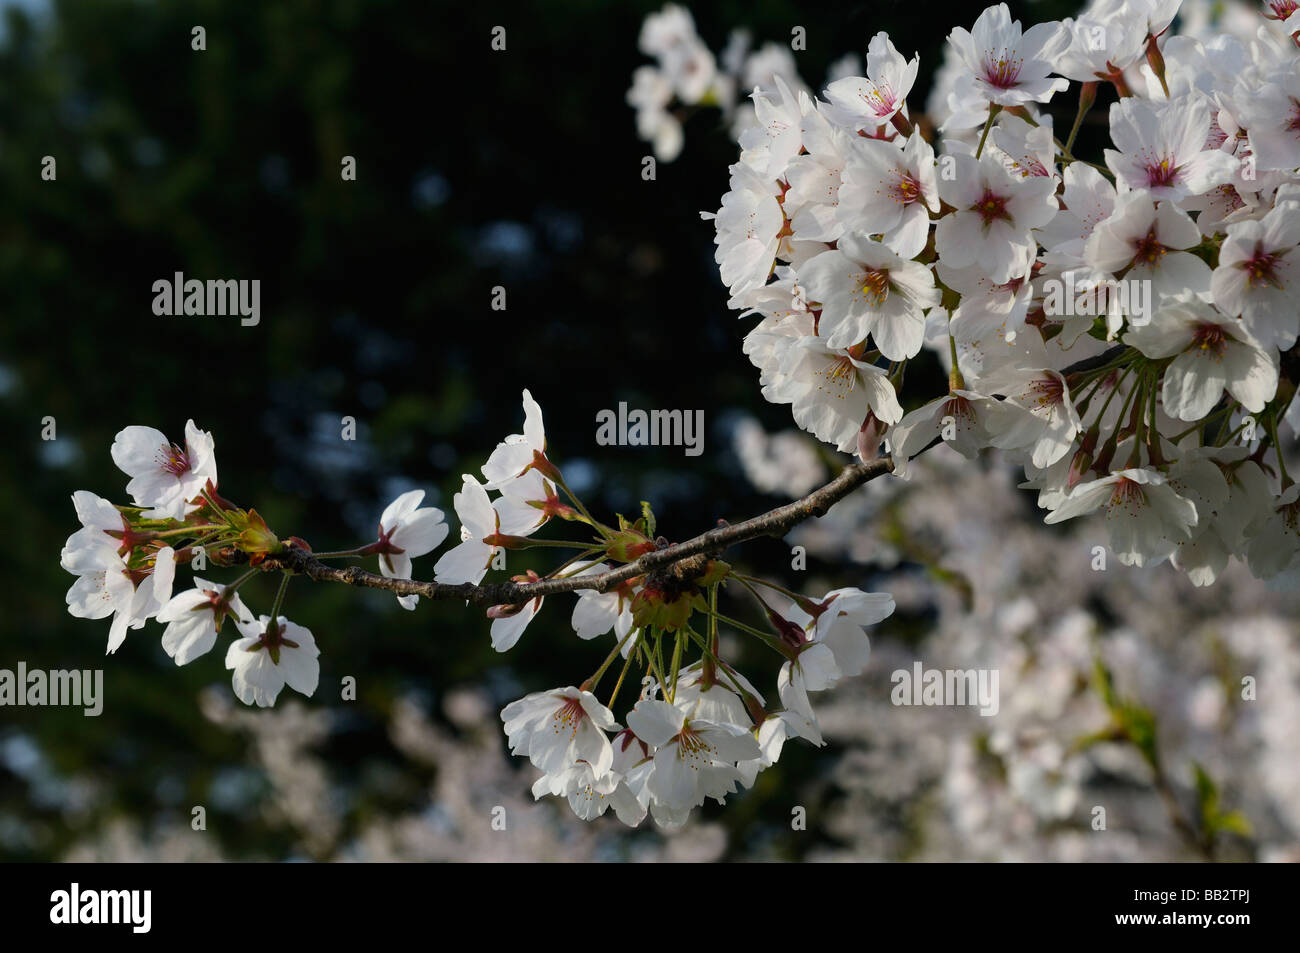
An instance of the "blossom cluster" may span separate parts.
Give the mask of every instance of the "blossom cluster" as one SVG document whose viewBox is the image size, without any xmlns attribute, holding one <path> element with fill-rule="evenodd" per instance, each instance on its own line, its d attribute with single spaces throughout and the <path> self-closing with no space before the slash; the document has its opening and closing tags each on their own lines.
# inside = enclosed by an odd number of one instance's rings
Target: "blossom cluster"
<svg viewBox="0 0 1300 953">
<path fill-rule="evenodd" d="M 639 518 L 609 525 L 594 518 L 549 457 L 541 407 L 523 391 L 524 431 L 504 438 L 481 467 L 481 476 L 466 474 L 453 503 L 461 525 L 459 541 L 441 552 L 433 568 L 436 585 L 476 588 L 510 551 L 553 547 L 576 551 L 544 576 L 532 569 L 510 578 L 517 583 L 573 579 L 572 629 L 580 640 L 612 635 L 615 642 L 599 669 L 581 684 L 532 694 L 505 707 L 501 714 L 511 750 L 541 770 L 532 793 L 566 798 L 576 815 L 590 821 L 614 807 L 617 817 L 634 826 L 650 815 L 662 828 L 678 829 L 708 797 L 722 802 L 777 759 L 788 737 L 824 743 L 810 696 L 864 670 L 871 647 L 866 630 L 893 613 L 890 595 L 841 588 L 814 599 L 739 572 L 719 559 L 706 557 L 601 582 L 600 577 L 666 546 L 647 503 Z M 312 632 L 280 614 L 292 569 L 280 564 L 291 548 L 316 561 L 377 557 L 379 576 L 372 581 L 392 590 L 403 608 L 414 609 L 424 588 L 394 584 L 412 579 L 413 561 L 436 550 L 449 534 L 442 510 L 422 505 L 424 491 L 408 490 L 384 508 L 373 541 L 350 550 L 317 553 L 298 535 L 281 539 L 254 510 L 244 510 L 219 495 L 213 437 L 189 421 L 183 446 L 150 427 L 130 426 L 116 436 L 111 457 L 128 476 L 132 505 L 117 505 L 85 490 L 72 498 L 83 527 L 67 539 L 61 565 L 77 577 L 66 598 L 73 616 L 111 620 L 108 652 L 117 651 L 129 629 L 140 629 L 152 618 L 165 624 L 161 647 L 181 666 L 213 649 L 227 619 L 237 632 L 225 651 L 235 694 L 245 703 L 271 707 L 285 685 L 310 697 L 320 678 L 319 650 Z M 720 633 L 724 629 L 747 635 L 781 658 L 772 704 L 727 658 Z M 492 647 L 501 653 L 515 646 L 546 601 L 541 595 L 486 609 Z M 283 575 L 270 614 L 254 617 L 240 595 L 241 586 L 267 571 Z M 224 585 L 195 576 L 191 588 L 173 594 L 177 568 L 210 562 L 221 568 L 247 564 L 244 574 Z M 718 595 L 726 586 L 752 599 L 765 624 L 760 628 L 718 612 Z M 641 673 L 641 691 L 620 725 L 612 708 L 634 664 Z M 543 539 L 538 532 L 555 521 L 586 527 L 586 540 Z M 607 671 L 621 658 L 623 667 L 603 703 L 595 693 Z"/>
<path fill-rule="evenodd" d="M 1125 565 L 1170 563 L 1198 585 L 1210 585 L 1234 555 L 1279 584 L 1300 574 L 1300 491 L 1287 474 L 1280 429 L 1300 426 L 1296 343 L 1300 328 L 1300 53 L 1296 13 L 1265 3 L 1250 35 L 1176 35 L 1177 0 L 1095 0 L 1076 18 L 1022 28 L 1003 3 L 986 8 L 969 28 L 952 29 L 925 115 L 909 110 L 920 60 L 901 54 L 883 31 L 870 40 L 865 75 L 837 78 L 816 98 L 780 76 L 751 92 L 757 121 L 739 135 L 740 155 L 717 213 L 703 213 L 715 226 L 716 260 L 733 309 L 759 320 L 743 341 L 767 401 L 790 405 L 796 424 L 826 443 L 870 461 L 884 445 L 901 476 L 914 456 L 939 440 L 967 457 L 995 447 L 1023 465 L 1048 523 L 1104 512 L 1112 550 Z M 923 350 L 934 351 L 949 373 L 946 394 L 903 393 L 905 371 Z M 1088 119 L 1109 130 L 1109 146 L 1091 163 L 1073 152 L 1077 134 Z M 1048 106 L 1074 88 L 1079 96 L 1074 123 L 1062 142 Z M 1104 115 L 1092 112 L 1102 94 L 1113 98 Z"/>
<path fill-rule="evenodd" d="M 81 527 L 67 539 L 61 553 L 61 567 L 77 577 L 66 596 L 69 613 L 78 618 L 111 619 L 107 653 L 117 652 L 129 631 L 141 629 L 152 618 L 166 624 L 161 637 L 162 648 L 180 666 L 210 652 L 228 620 L 238 634 L 226 649 L 225 667 L 232 671 L 233 691 L 244 703 L 270 707 L 285 686 L 310 697 L 319 680 L 319 651 L 312 632 L 279 614 L 288 574 L 284 578 L 270 615 L 253 616 L 238 593 L 239 588 L 261 572 L 256 565 L 290 545 L 308 548 L 301 539 L 279 540 L 255 510 L 242 510 L 219 495 L 213 436 L 189 421 L 183 444 L 174 443 L 154 427 L 130 426 L 118 433 L 111 448 L 112 460 L 130 479 L 125 488 L 133 505 L 118 505 L 87 490 L 78 490 L 72 498 Z M 410 578 L 411 557 L 425 554 L 442 542 L 448 531 L 439 509 L 418 507 L 424 491 L 411 491 L 397 498 L 381 515 L 377 542 L 347 555 L 378 554 L 383 575 Z M 209 561 L 218 568 L 244 562 L 253 566 L 230 585 L 212 582 L 194 574 L 191 588 L 174 592 L 178 567 L 205 569 Z M 399 600 L 412 609 L 414 596 Z"/>
<path fill-rule="evenodd" d="M 636 111 L 636 128 L 640 138 L 651 143 L 657 160 L 671 162 L 678 157 L 684 144 L 683 122 L 692 111 L 709 108 L 718 109 L 736 135 L 755 121 L 753 106 L 738 97 L 738 91 L 769 85 L 778 77 L 797 89 L 807 90 L 799 76 L 790 46 L 767 42 L 754 50 L 749 32 L 742 29 L 733 30 L 724 49 L 716 57 L 698 34 L 690 11 L 671 3 L 645 19 L 639 38 L 640 51 L 655 59 L 655 64 L 636 68 L 626 100 Z M 831 81 L 860 69 L 860 58 L 850 53 L 831 66 L 829 77 Z"/>
</svg>

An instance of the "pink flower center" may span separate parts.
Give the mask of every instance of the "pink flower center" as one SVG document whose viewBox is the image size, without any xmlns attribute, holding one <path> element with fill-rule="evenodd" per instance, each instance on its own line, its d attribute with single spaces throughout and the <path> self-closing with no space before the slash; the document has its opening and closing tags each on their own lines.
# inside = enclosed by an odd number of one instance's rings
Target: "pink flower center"
<svg viewBox="0 0 1300 953">
<path fill-rule="evenodd" d="M 1121 477 L 1115 485 L 1110 501 L 1110 505 L 1126 506 L 1135 505 L 1140 505 L 1145 502 L 1145 495 L 1141 484 L 1126 477 Z"/>
<path fill-rule="evenodd" d="M 186 452 L 175 444 L 162 446 L 157 459 L 160 467 L 174 476 L 179 477 L 191 470 L 191 464 Z"/>
<path fill-rule="evenodd" d="M 995 194 L 990 189 L 985 188 L 984 192 L 974 205 L 969 208 L 980 216 L 986 228 L 998 220 L 1011 221 L 1011 216 L 1007 209 L 1008 197 Z"/>
<path fill-rule="evenodd" d="M 919 182 L 907 172 L 902 170 L 896 170 L 894 174 L 897 180 L 891 190 L 895 201 L 904 206 L 912 204 L 921 198 L 921 187 Z"/>
<path fill-rule="evenodd" d="M 578 729 L 587 715 L 578 698 L 566 697 L 563 703 L 552 715 L 552 725 L 554 734 L 569 733 L 571 737 L 576 735 Z"/>
<path fill-rule="evenodd" d="M 1271 18 L 1280 20 L 1284 20 L 1288 18 L 1300 8 L 1300 4 L 1295 0 L 1267 0 L 1267 5 L 1271 8 L 1272 14 Z"/>
<path fill-rule="evenodd" d="M 886 117 L 896 111 L 898 103 L 898 97 L 887 82 L 879 84 L 872 84 L 871 90 L 862 94 L 862 98 L 872 112 L 878 117 Z"/>
<path fill-rule="evenodd" d="M 1227 133 L 1221 128 L 1216 114 L 1211 117 L 1209 132 L 1205 143 L 1202 149 L 1211 150 L 1217 150 L 1228 138 Z"/>
<path fill-rule="evenodd" d="M 950 416 L 955 419 L 965 419 L 969 424 L 974 422 L 975 414 L 969 400 L 959 395 L 950 395 L 949 399 L 945 402 L 943 408 L 944 416 Z"/>
<path fill-rule="evenodd" d="M 1018 294 L 1023 286 L 1026 276 L 1019 276 L 1010 279 L 1006 282 L 999 284 L 992 285 L 990 290 L 1003 294 L 1007 294 L 1014 295 Z"/>
<path fill-rule="evenodd" d="M 1221 326 L 1211 323 L 1202 323 L 1196 329 L 1193 340 L 1193 346 L 1203 351 L 1207 351 L 1217 357 L 1222 356 L 1226 348 L 1227 336 Z"/>
<path fill-rule="evenodd" d="M 1156 265 L 1162 256 L 1166 255 L 1167 249 L 1157 239 L 1155 228 L 1153 225 L 1146 235 L 1132 241 L 1132 246 L 1134 250 L 1134 262 L 1144 262 L 1150 265 Z"/>
<path fill-rule="evenodd" d="M 1285 127 L 1288 132 L 1300 133 L 1300 101 L 1293 97 L 1291 100 L 1291 112 L 1289 120 Z"/>
<path fill-rule="evenodd" d="M 1261 243 L 1257 243 L 1254 254 L 1251 258 L 1238 263 L 1238 267 L 1246 271 L 1246 280 L 1248 285 L 1252 287 L 1261 286 L 1269 286 L 1281 289 L 1282 283 L 1277 267 L 1283 256 L 1279 253 L 1266 251 Z"/>
<path fill-rule="evenodd" d="M 1173 184 L 1179 172 L 1179 167 L 1168 157 L 1162 157 L 1158 162 L 1152 161 L 1148 162 L 1145 169 L 1149 187 L 1167 187 Z"/>
<path fill-rule="evenodd" d="M 1015 161 L 1016 166 L 1021 170 L 1022 178 L 1027 177 L 1045 177 L 1050 174 L 1047 168 L 1036 157 L 1026 155 Z"/>
<path fill-rule="evenodd" d="M 984 59 L 984 80 L 997 89 L 1011 89 L 1017 85 L 1019 71 L 1023 64 L 1023 58 L 1015 55 L 1015 51 L 1002 50 L 995 60 L 993 51 L 986 51 Z"/>
<path fill-rule="evenodd" d="M 857 370 L 849 356 L 838 356 L 829 363 L 821 372 L 830 384 L 837 384 L 840 391 L 846 386 L 849 391 L 853 390 L 857 380 Z"/>
<path fill-rule="evenodd" d="M 265 646 L 269 650 L 274 661 L 279 665 L 279 648 L 284 645 L 295 649 L 300 647 L 298 643 L 284 637 L 282 628 L 275 619 L 267 624 L 267 628 L 261 635 L 257 644 L 249 648 L 249 651 L 255 651 Z"/>
<path fill-rule="evenodd" d="M 873 305 L 878 306 L 882 305 L 888 296 L 889 290 L 889 271 L 873 269 L 867 271 L 864 276 L 861 292 Z"/>
<path fill-rule="evenodd" d="M 1245 202 L 1233 184 L 1226 184 L 1218 187 L 1212 191 L 1218 194 L 1227 205 L 1229 210 L 1235 210 L 1245 207 Z"/>
<path fill-rule="evenodd" d="M 1030 382 L 1029 389 L 1031 400 L 1039 406 L 1044 408 L 1058 405 L 1064 403 L 1064 381 L 1053 375 L 1037 378 Z"/>
<path fill-rule="evenodd" d="M 715 749 L 696 731 L 692 728 L 688 721 L 677 736 L 678 746 L 678 758 L 684 761 L 695 761 L 706 762 L 712 760 L 711 755 Z M 691 765 L 697 770 L 697 766 Z"/>
</svg>

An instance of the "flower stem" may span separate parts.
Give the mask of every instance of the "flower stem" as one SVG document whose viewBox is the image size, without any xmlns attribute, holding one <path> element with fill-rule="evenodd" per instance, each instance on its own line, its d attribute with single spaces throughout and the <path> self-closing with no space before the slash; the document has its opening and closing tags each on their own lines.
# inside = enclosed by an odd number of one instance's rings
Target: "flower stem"
<svg viewBox="0 0 1300 953">
<path fill-rule="evenodd" d="M 1065 144 L 1065 155 L 1073 159 L 1071 151 L 1076 138 L 1085 116 L 1095 102 L 1097 84 L 1093 82 L 1084 82 L 1081 86 L 1079 100 L 1079 105 L 1073 125 Z"/>
<path fill-rule="evenodd" d="M 683 632 L 679 630 L 675 635 L 675 644 L 671 663 L 672 673 L 670 682 L 672 693 L 672 697 L 669 701 L 675 701 L 675 696 L 680 670 L 683 646 L 685 639 Z"/>
<path fill-rule="evenodd" d="M 514 550 L 549 547 L 554 548 L 562 548 L 591 549 L 592 545 L 591 541 L 573 541 L 534 539 L 524 537 L 528 542 L 511 544 L 510 548 Z"/>
<path fill-rule="evenodd" d="M 594 689 L 614 660 L 619 654 L 622 647 L 635 632 L 631 632 L 617 643 L 602 664 L 592 676 L 582 684 L 581 690 L 590 691 Z"/>
<path fill-rule="evenodd" d="M 770 633 L 766 633 L 739 621 L 717 612 L 711 612 L 719 621 L 757 638 L 786 658 L 791 658 L 791 653 L 788 647 L 776 636 Z"/>
<path fill-rule="evenodd" d="M 728 668 L 716 655 L 716 645 L 712 649 L 700 635 L 688 626 L 685 630 L 701 649 L 707 662 L 723 673 L 735 688 L 736 692 L 743 697 L 748 694 Z"/>
<path fill-rule="evenodd" d="M 341 558 L 367 555 L 362 551 L 365 547 L 359 547 L 351 550 L 333 551 L 316 553 L 316 552 L 311 553 L 313 557 L 318 559 Z"/>
<path fill-rule="evenodd" d="M 261 574 L 261 570 L 255 568 L 247 571 L 240 576 L 232 583 L 226 586 L 222 595 L 228 594 L 233 595 L 237 590 L 241 586 L 250 579 Z"/>
<path fill-rule="evenodd" d="M 662 673 L 662 665 L 660 655 L 660 648 L 661 632 L 657 629 L 653 629 L 654 646 L 647 646 L 646 655 L 652 671 L 658 680 L 662 697 L 667 700 L 669 696 L 666 683 Z"/>
<path fill-rule="evenodd" d="M 629 649 L 621 672 L 608 701 L 606 707 L 612 709 L 619 692 L 632 663 L 634 653 L 634 649 Z M 640 634 L 640 630 L 633 630 L 628 636 L 636 635 L 639 639 Z"/>
<path fill-rule="evenodd" d="M 284 600 L 285 592 L 291 576 L 289 573 L 284 573 L 274 601 L 270 615 L 271 622 L 270 624 L 278 627 L 278 620 L 280 611 Z"/>
<path fill-rule="evenodd" d="M 594 518 L 580 499 L 569 487 L 557 468 L 555 474 L 556 483 L 564 492 L 587 523 L 605 538 L 610 538 L 614 532 L 609 528 L 605 526 Z"/>
<path fill-rule="evenodd" d="M 194 535 L 197 531 L 212 530 L 224 530 L 228 528 L 228 524 L 202 524 L 190 526 L 186 526 L 170 530 L 153 532 L 152 537 L 156 539 L 166 538 L 176 536 Z"/>
<path fill-rule="evenodd" d="M 974 158 L 979 159 L 990 131 L 992 125 L 996 117 L 1003 107 L 995 103 L 990 103 L 988 118 L 985 125 Z"/>
</svg>

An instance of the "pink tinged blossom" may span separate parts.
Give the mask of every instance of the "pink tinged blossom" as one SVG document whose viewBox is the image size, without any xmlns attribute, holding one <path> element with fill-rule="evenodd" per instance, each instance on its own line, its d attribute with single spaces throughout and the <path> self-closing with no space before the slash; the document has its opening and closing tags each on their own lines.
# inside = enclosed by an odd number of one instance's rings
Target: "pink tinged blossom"
<svg viewBox="0 0 1300 953">
<path fill-rule="evenodd" d="M 126 488 L 136 505 L 147 508 L 144 517 L 152 519 L 181 519 L 195 507 L 191 505 L 209 481 L 216 487 L 217 479 L 213 439 L 210 433 L 199 430 L 191 419 L 187 423 L 184 445 L 173 444 L 162 432 L 151 427 L 129 426 L 117 434 L 111 449 L 113 462 L 131 478 Z"/>
<path fill-rule="evenodd" d="M 869 43 L 867 61 L 867 77 L 846 77 L 830 83 L 826 89 L 827 100 L 859 128 L 874 128 L 887 123 L 902 109 L 915 81 L 919 66 L 919 57 L 914 56 L 909 62 L 897 51 L 885 32 L 879 32 Z"/>
<path fill-rule="evenodd" d="M 1162 301 L 1151 323 L 1128 330 L 1124 340 L 1152 359 L 1174 358 L 1164 371 L 1161 398 L 1165 411 L 1178 419 L 1188 421 L 1202 419 L 1217 404 L 1226 389 L 1249 413 L 1259 413 L 1274 395 L 1278 384 L 1278 359 L 1276 350 L 1262 346 L 1240 323 L 1221 314 L 1212 305 L 1191 293 Z"/>
<path fill-rule="evenodd" d="M 1127 270 L 1124 277 L 1128 281 L 1150 281 L 1155 296 L 1176 294 L 1185 291 L 1209 291 L 1212 270 L 1201 258 L 1183 250 L 1194 247 L 1201 242 L 1200 231 L 1187 213 L 1169 201 L 1155 202 L 1155 192 L 1136 190 L 1119 196 L 1112 214 L 1095 227 L 1084 248 L 1084 259 L 1088 265 L 1100 271 L 1113 273 Z"/>
<path fill-rule="evenodd" d="M 730 190 L 723 196 L 721 207 L 716 214 L 702 213 L 702 217 L 714 219 L 715 226 L 715 258 L 723 281 L 734 295 L 762 286 L 770 276 L 780 242 L 779 236 L 785 224 L 784 214 L 778 200 L 779 188 L 774 179 L 765 179 L 752 168 L 742 163 L 731 166 Z"/>
<path fill-rule="evenodd" d="M 832 126 L 819 110 L 811 110 L 800 120 L 804 152 L 792 158 L 784 168 L 784 178 L 788 185 L 782 203 L 784 214 L 790 223 L 791 238 L 797 235 L 800 241 L 830 242 L 837 240 L 846 229 L 839 216 L 840 192 L 844 162 L 856 145 L 857 137 L 850 137 L 843 129 Z"/>
<path fill-rule="evenodd" d="M 287 686 L 309 698 L 315 692 L 319 678 L 319 651 L 311 631 L 280 616 L 273 627 L 269 616 L 260 616 L 256 622 L 237 622 L 237 626 L 244 637 L 232 643 L 227 650 L 225 667 L 232 671 L 232 687 L 237 697 L 246 704 L 267 707 L 273 706 L 280 691 Z"/>
<path fill-rule="evenodd" d="M 76 581 L 66 594 L 66 602 L 70 614 L 77 618 L 100 619 L 112 615 L 107 652 L 114 653 L 123 643 L 128 629 L 139 629 L 170 600 L 176 566 L 174 552 L 170 547 L 164 547 L 154 554 L 151 565 L 134 569 L 130 568 L 123 556 L 110 547 L 97 547 L 78 565 Z"/>
<path fill-rule="evenodd" d="M 1284 350 L 1294 345 L 1300 330 L 1300 311 L 1297 307 L 1297 279 L 1300 275 L 1300 203 L 1285 201 L 1272 208 L 1262 219 L 1235 223 L 1229 226 L 1211 282 L 1215 304 L 1227 315 L 1240 316 L 1253 335 L 1263 342 Z"/>
<path fill-rule="evenodd" d="M 766 178 L 774 180 L 782 177 L 790 163 L 803 149 L 802 120 L 804 113 L 811 110 L 811 104 L 804 93 L 795 94 L 779 75 L 774 78 L 778 98 L 772 98 L 755 86 L 751 95 L 758 124 L 747 129 L 741 136 L 740 144 L 746 155 L 746 164 L 751 165 Z"/>
<path fill-rule="evenodd" d="M 991 131 L 990 139 L 1012 174 L 1021 177 L 1048 177 L 1055 175 L 1055 149 L 1052 124 L 1049 117 L 1035 127 L 1014 114 L 1004 113 Z"/>
<path fill-rule="evenodd" d="M 904 259 L 914 258 L 924 249 L 929 235 L 930 213 L 940 211 L 938 188 L 933 149 L 914 131 L 901 151 L 894 145 L 877 140 L 864 139 L 854 144 L 841 173 L 838 214 L 845 230 L 882 235 L 884 244 Z"/>
<path fill-rule="evenodd" d="M 236 593 L 226 594 L 226 586 L 195 577 L 193 588 L 173 596 L 158 612 L 157 620 L 167 624 L 162 636 L 162 647 L 179 667 L 205 654 L 213 648 L 223 623 L 227 617 L 247 626 L 255 624 L 255 618 Z"/>
<path fill-rule="evenodd" d="M 993 282 L 1004 282 L 1016 276 L 1037 245 L 1031 231 L 1050 222 L 1058 210 L 1053 177 L 1014 177 L 990 151 L 977 160 L 968 154 L 951 156 L 954 165 L 952 178 L 940 180 L 940 196 L 956 210 L 940 219 L 936 228 L 936 244 L 941 259 L 954 268 L 981 266 Z"/>
<path fill-rule="evenodd" d="M 499 532 L 499 519 L 485 488 L 471 475 L 465 474 L 461 492 L 455 495 L 453 501 L 455 510 L 462 523 L 460 544 L 442 554 L 434 568 L 436 581 L 452 585 L 467 583 L 477 585 L 485 575 L 499 547 L 483 540 Z"/>
<path fill-rule="evenodd" d="M 981 449 L 991 446 L 996 434 L 1010 426 L 1012 418 L 1022 412 L 1019 408 L 1003 406 L 1002 402 L 969 390 L 955 389 L 947 395 L 908 414 L 886 434 L 886 445 L 895 463 L 895 473 L 906 474 L 908 461 L 933 441 L 939 438 L 965 457 L 972 458 Z"/>
<path fill-rule="evenodd" d="M 885 370 L 855 359 L 847 353 L 828 349 L 820 338 L 811 336 L 801 339 L 787 350 L 782 363 L 780 384 L 776 391 L 777 402 L 791 403 L 795 421 L 800 427 L 844 452 L 854 452 L 857 447 L 857 435 L 869 411 L 883 422 L 892 423 L 902 418 L 902 409 Z"/>
<path fill-rule="evenodd" d="M 441 544 L 448 534 L 443 512 L 439 508 L 418 506 L 424 497 L 424 490 L 413 490 L 402 494 L 386 507 L 380 518 L 377 541 L 373 546 L 378 555 L 381 574 L 387 578 L 412 579 L 412 559 L 425 555 Z M 418 595 L 398 596 L 398 603 L 405 609 L 414 609 L 418 601 Z"/>
<path fill-rule="evenodd" d="M 1288 73 L 1273 77 L 1261 86 L 1240 92 L 1235 98 L 1240 124 L 1248 130 L 1250 144 L 1257 171 L 1278 170 L 1292 173 L 1300 165 L 1300 74 L 1293 69 Z M 1295 28 L 1300 31 L 1300 21 Z"/>
<path fill-rule="evenodd" d="M 1231 181 L 1237 169 L 1237 160 L 1226 152 L 1204 148 L 1210 132 L 1210 107 L 1203 97 L 1191 96 L 1160 102 L 1141 100 L 1130 96 L 1113 103 L 1110 110 L 1111 136 L 1116 148 L 1104 150 L 1106 164 L 1117 177 L 1131 188 L 1149 190 L 1154 199 L 1178 200 L 1190 195 L 1202 194 L 1217 186 Z"/>
<path fill-rule="evenodd" d="M 1008 416 L 1006 427 L 992 435 L 992 445 L 1001 449 L 1028 450 L 1033 466 L 1043 469 L 1057 462 L 1071 449 L 1081 425 L 1064 378 L 1054 370 L 1042 369 L 1017 375 L 1019 381 L 1005 389 L 1004 406 L 1021 408 L 1025 413 Z"/>
<path fill-rule="evenodd" d="M 973 79 L 977 90 L 987 101 L 1003 106 L 1019 106 L 1031 102 L 1047 102 L 1056 93 L 1068 88 L 1068 80 L 1048 77 L 1054 68 L 1053 60 L 1068 39 L 1057 22 L 1038 24 L 1023 32 L 1019 21 L 1012 21 L 1006 3 L 984 9 L 969 32 L 959 26 L 950 33 L 948 40 Z"/>
<path fill-rule="evenodd" d="M 1181 542 L 1189 538 L 1198 518 L 1194 503 L 1180 496 L 1167 483 L 1164 475 L 1148 469 L 1125 469 L 1076 486 L 1054 511 L 1044 518 L 1046 523 L 1056 523 L 1103 509 L 1111 548 L 1124 565 L 1155 565 L 1170 557 Z"/>
<path fill-rule="evenodd" d="M 497 489 L 519 477 L 533 465 L 537 454 L 545 455 L 546 441 L 541 407 L 526 388 L 522 394 L 525 416 L 524 433 L 509 435 L 498 445 L 482 468 L 486 489 Z"/>
<path fill-rule="evenodd" d="M 655 747 L 654 770 L 648 781 L 648 788 L 652 798 L 671 812 L 698 806 L 709 796 L 723 802 L 727 793 L 733 793 L 741 776 L 736 764 L 760 757 L 761 752 L 753 734 L 728 726 L 718 725 L 703 719 L 688 718 L 683 712 L 664 701 L 646 699 L 640 701 L 628 715 L 628 725 L 642 741 Z"/>
<path fill-rule="evenodd" d="M 613 761 L 613 751 L 606 733 L 618 729 L 612 713 L 590 693 L 571 686 L 546 692 L 531 694 L 506 706 L 500 713 L 512 754 L 526 757 L 548 776 L 559 777 L 579 762 L 588 763 L 595 778 L 600 780 L 610 771 Z M 550 793 L 566 793 L 561 789 Z"/>
<path fill-rule="evenodd" d="M 1300 560 L 1300 484 L 1293 484 L 1272 501 L 1269 513 L 1248 545 L 1246 552 L 1247 561 L 1253 574 L 1260 578 L 1269 579 L 1295 569 Z"/>
<path fill-rule="evenodd" d="M 813 257 L 801 267 L 801 274 L 809 299 L 821 304 L 818 334 L 830 349 L 845 348 L 865 342 L 869 336 L 885 358 L 894 362 L 915 356 L 924 344 L 924 312 L 940 303 L 932 272 L 920 263 L 904 260 L 884 244 L 871 240 L 862 233 L 851 233 L 840 240 L 838 248 Z"/>
</svg>

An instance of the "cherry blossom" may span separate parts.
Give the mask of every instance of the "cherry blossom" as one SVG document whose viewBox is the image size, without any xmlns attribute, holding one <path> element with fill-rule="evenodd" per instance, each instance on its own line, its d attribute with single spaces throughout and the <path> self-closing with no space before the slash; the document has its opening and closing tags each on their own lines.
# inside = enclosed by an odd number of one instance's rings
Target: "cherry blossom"
<svg viewBox="0 0 1300 953">
<path fill-rule="evenodd" d="M 430 552 L 440 545 L 449 533 L 442 511 L 436 508 L 418 506 L 424 497 L 424 490 L 413 490 L 402 494 L 386 507 L 380 519 L 377 542 L 370 547 L 378 554 L 381 573 L 388 578 L 410 579 L 412 575 L 412 560 Z M 418 602 L 418 595 L 408 595 L 397 598 L 399 603 L 404 609 L 413 610 Z"/>
<path fill-rule="evenodd" d="M 226 654 L 225 667 L 232 671 L 232 686 L 237 697 L 246 704 L 271 707 L 285 685 L 306 696 L 314 694 L 319 678 L 319 651 L 311 631 L 279 615 L 273 623 L 270 616 L 262 615 L 255 621 L 235 621 L 242 638 L 231 643 Z"/>
<path fill-rule="evenodd" d="M 146 517 L 180 519 L 190 510 L 209 482 L 215 487 L 217 479 L 213 437 L 189 420 L 186 425 L 184 445 L 173 444 L 161 431 L 151 427 L 129 426 L 117 434 L 110 452 L 114 463 L 131 478 L 126 488 L 136 505 L 147 508 Z"/>
</svg>

